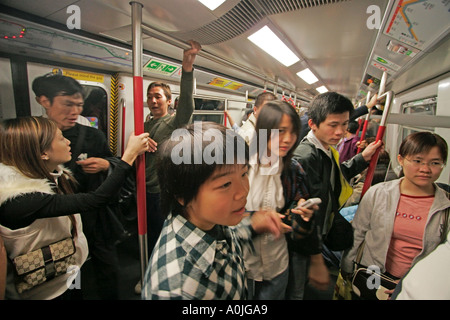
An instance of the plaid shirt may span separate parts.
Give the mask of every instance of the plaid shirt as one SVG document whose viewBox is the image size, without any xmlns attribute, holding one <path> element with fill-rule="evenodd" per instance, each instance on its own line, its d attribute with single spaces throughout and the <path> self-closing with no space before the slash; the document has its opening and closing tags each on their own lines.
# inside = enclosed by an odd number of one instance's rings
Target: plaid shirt
<svg viewBox="0 0 450 320">
<path fill-rule="evenodd" d="M 251 240 L 251 231 L 249 227 L 232 228 L 218 225 L 216 227 L 223 231 L 224 240 L 217 240 L 188 221 L 180 215 L 175 216 L 169 215 L 165 222 L 160 236 L 150 259 L 150 265 L 146 272 L 143 285 L 142 294 L 142 299 L 201 299 L 205 300 L 214 299 L 245 299 L 247 295 L 245 272 L 241 242 Z"/>
</svg>

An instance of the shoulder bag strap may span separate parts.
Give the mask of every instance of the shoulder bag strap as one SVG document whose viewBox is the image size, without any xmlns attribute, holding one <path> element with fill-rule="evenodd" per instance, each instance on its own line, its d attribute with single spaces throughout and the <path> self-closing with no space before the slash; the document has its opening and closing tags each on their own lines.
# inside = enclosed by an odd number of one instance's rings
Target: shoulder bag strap
<svg viewBox="0 0 450 320">
<path fill-rule="evenodd" d="M 365 244 L 365 240 L 364 239 L 358 248 L 357 253 L 355 258 L 355 262 L 357 265 L 361 265 L 360 264 L 362 257 Z"/>
</svg>

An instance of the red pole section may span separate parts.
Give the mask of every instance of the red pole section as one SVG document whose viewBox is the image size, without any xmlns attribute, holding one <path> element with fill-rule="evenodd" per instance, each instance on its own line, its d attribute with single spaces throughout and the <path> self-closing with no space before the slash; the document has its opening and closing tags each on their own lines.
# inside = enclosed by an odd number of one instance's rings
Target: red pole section
<svg viewBox="0 0 450 320">
<path fill-rule="evenodd" d="M 360 117 L 358 120 L 358 128 L 356 134 L 356 136 L 358 136 L 360 131 L 361 131 L 361 125 L 363 121 L 364 120 Z"/>
<path fill-rule="evenodd" d="M 138 234 L 143 235 L 147 233 L 147 225 L 146 202 L 145 168 L 145 155 L 141 155 L 136 160 L 136 172 L 137 176 L 136 180 L 137 200 L 138 229 Z M 133 76 L 133 84 L 134 90 L 133 94 L 134 100 L 134 117 L 135 135 L 138 135 L 144 132 L 143 91 L 143 77 L 139 76 Z"/>
<path fill-rule="evenodd" d="M 134 89 L 133 93 L 134 101 L 134 118 L 135 134 L 140 134 L 144 132 L 143 91 L 143 79 L 142 56 L 143 52 L 142 41 L 142 31 L 141 27 L 142 21 L 142 4 L 134 1 L 130 2 L 132 13 L 132 26 L 133 48 L 133 85 Z M 144 277 L 146 271 L 148 260 L 147 227 L 146 202 L 145 165 L 145 155 L 141 155 L 136 160 L 136 187 L 137 207 L 138 229 L 138 236 L 140 253 L 141 273 L 141 285 L 143 285 Z"/>
<path fill-rule="evenodd" d="M 121 101 L 122 105 L 122 137 L 121 142 L 122 140 L 122 146 L 121 155 L 123 155 L 125 147 L 126 142 L 125 139 L 126 120 L 126 109 L 125 100 L 122 99 Z"/>
<path fill-rule="evenodd" d="M 368 114 L 366 117 L 365 121 L 360 118 L 359 121 L 359 126 L 356 135 L 358 135 L 361 127 L 361 121 L 364 121 L 363 125 L 363 129 L 361 133 L 360 143 L 365 139 L 365 135 L 367 130 L 368 124 L 370 117 L 370 110 L 368 110 Z M 370 92 L 369 90 L 366 96 L 366 107 L 370 101 Z M 362 152 L 361 151 L 361 147 L 358 147 L 357 152 L 358 153 Z"/>
<path fill-rule="evenodd" d="M 370 187 L 373 180 L 374 173 L 377 163 L 379 155 L 381 148 L 378 148 L 375 152 L 371 159 L 367 173 L 361 194 L 361 198 L 366 192 Z M 386 127 L 384 126 L 379 126 L 378 132 L 377 133 L 376 142 L 383 139 Z"/>
<path fill-rule="evenodd" d="M 378 100 L 380 100 L 384 97 L 386 97 L 386 101 L 385 106 L 380 124 L 375 141 L 377 142 L 383 139 L 385 133 L 387 116 L 388 116 L 393 99 L 394 93 L 390 91 L 378 97 Z M 376 150 L 376 151 L 372 157 L 369 165 L 367 174 L 364 183 L 363 188 L 361 194 L 361 199 L 370 187 L 372 183 L 373 178 L 375 169 L 377 164 L 379 153 L 381 151 L 381 147 Z"/>
</svg>

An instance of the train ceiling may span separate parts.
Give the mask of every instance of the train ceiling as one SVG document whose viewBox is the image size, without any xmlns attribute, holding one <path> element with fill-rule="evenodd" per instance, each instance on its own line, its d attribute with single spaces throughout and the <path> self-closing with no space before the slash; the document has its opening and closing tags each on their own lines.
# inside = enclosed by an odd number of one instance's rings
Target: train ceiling
<svg viewBox="0 0 450 320">
<path fill-rule="evenodd" d="M 144 75 L 151 77 L 156 73 L 161 77 L 176 81 L 183 48 L 188 39 L 198 40 L 204 49 L 196 61 L 198 86 L 213 86 L 218 90 L 231 90 L 237 93 L 255 95 L 265 87 L 309 102 L 317 93 L 316 88 L 324 85 L 331 91 L 336 91 L 354 99 L 362 99 L 368 90 L 377 90 L 377 85 L 383 71 L 388 72 L 388 83 L 416 64 L 423 54 L 440 46 L 446 60 L 444 66 L 448 71 L 449 15 L 449 2 L 442 1 L 356 0 L 228 0 L 212 11 L 196 0 L 141 0 L 144 59 Z M 117 0 L 1 0 L 0 29 L 0 51 L 17 53 L 79 63 L 80 59 L 87 60 L 90 66 L 114 71 L 131 72 L 131 8 L 129 1 Z M 270 56 L 250 41 L 247 37 L 267 25 L 300 59 L 287 67 Z M 66 10 L 72 5 L 79 9 L 81 31 L 68 29 L 74 11 Z M 319 80 L 309 85 L 296 74 L 308 67 Z M 20 29 L 22 18 L 33 22 L 23 22 L 26 31 L 24 38 L 4 38 Z M 107 45 L 95 41 L 103 38 L 110 41 Z M 88 35 L 95 35 L 94 39 L 89 39 Z"/>
</svg>

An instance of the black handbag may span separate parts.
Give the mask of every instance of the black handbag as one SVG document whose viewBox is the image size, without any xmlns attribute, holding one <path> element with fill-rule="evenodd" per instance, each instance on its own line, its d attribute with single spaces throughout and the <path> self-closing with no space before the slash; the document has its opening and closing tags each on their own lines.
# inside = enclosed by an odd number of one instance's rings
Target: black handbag
<svg viewBox="0 0 450 320">
<path fill-rule="evenodd" d="M 359 267 L 355 272 L 352 278 L 352 289 L 354 294 L 365 300 L 388 300 L 389 295 L 384 292 L 387 290 L 391 290 L 395 288 L 397 284 L 394 280 L 384 274 L 380 273 L 375 270 L 364 267 Z"/>
<path fill-rule="evenodd" d="M 345 250 L 352 247 L 353 243 L 353 230 L 351 225 L 338 211 L 334 216 L 331 228 L 326 235 L 323 242 L 330 250 L 335 251 L 340 251 Z"/>
<path fill-rule="evenodd" d="M 352 290 L 355 295 L 365 300 L 387 300 L 390 296 L 384 292 L 387 290 L 391 290 L 395 288 L 397 284 L 395 280 L 386 275 L 381 273 L 379 269 L 365 267 L 360 264 L 365 243 L 365 241 L 363 241 L 358 249 L 355 261 L 355 270 L 352 276 Z"/>
<path fill-rule="evenodd" d="M 330 250 L 335 251 L 340 251 L 348 249 L 353 246 L 353 229 L 351 223 L 346 220 L 339 212 L 335 197 L 330 184 L 330 199 L 332 206 L 332 211 L 333 213 L 331 226 L 324 238 L 323 242 Z"/>
</svg>

